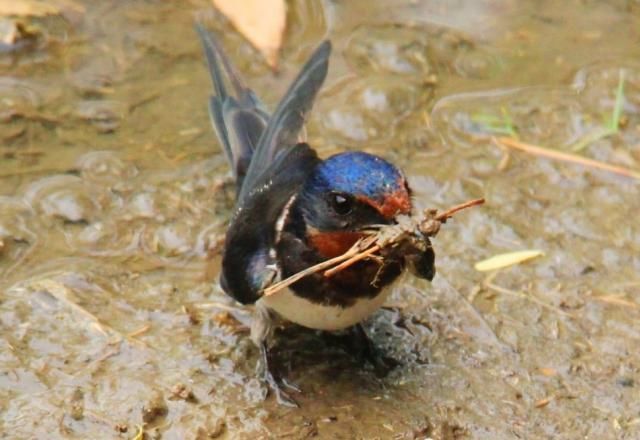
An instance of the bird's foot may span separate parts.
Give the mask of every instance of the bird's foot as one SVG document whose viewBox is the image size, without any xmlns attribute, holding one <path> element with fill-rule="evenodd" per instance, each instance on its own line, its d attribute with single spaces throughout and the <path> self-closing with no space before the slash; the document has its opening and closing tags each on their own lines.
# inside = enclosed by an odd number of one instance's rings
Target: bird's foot
<svg viewBox="0 0 640 440">
<path fill-rule="evenodd" d="M 274 367 L 274 362 L 271 354 L 265 343 L 261 343 L 260 347 L 262 358 L 262 378 L 269 388 L 271 392 L 275 394 L 278 404 L 285 406 L 297 408 L 299 407 L 298 403 L 283 389 L 285 388 L 294 392 L 301 392 L 301 390 L 295 385 L 280 376 Z"/>
<path fill-rule="evenodd" d="M 363 362 L 369 362 L 374 368 L 375 372 L 378 377 L 383 377 L 401 363 L 393 358 L 385 355 L 383 351 L 378 348 L 369 337 L 361 324 L 356 324 L 352 329 L 351 344 L 357 357 Z"/>
</svg>

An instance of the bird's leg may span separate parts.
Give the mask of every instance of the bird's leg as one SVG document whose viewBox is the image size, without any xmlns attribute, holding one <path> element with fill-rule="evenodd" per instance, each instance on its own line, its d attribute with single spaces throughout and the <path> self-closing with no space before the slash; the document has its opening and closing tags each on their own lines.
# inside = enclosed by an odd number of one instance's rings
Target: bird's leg
<svg viewBox="0 0 640 440">
<path fill-rule="evenodd" d="M 368 336 L 361 323 L 359 323 L 352 327 L 351 328 L 351 342 L 357 356 L 362 360 L 371 363 L 375 370 L 376 374 L 381 377 L 385 376 L 395 367 L 399 365 L 398 361 L 385 355 L 380 349 L 376 347 L 372 340 Z"/>
<path fill-rule="evenodd" d="M 286 387 L 294 391 L 300 391 L 296 386 L 281 378 L 275 367 L 275 362 L 267 343 L 268 339 L 272 336 L 274 329 L 272 316 L 268 309 L 258 303 L 256 307 L 251 329 L 251 338 L 255 344 L 259 347 L 261 354 L 261 365 L 259 366 L 262 378 L 269 388 L 276 396 L 277 402 L 282 405 L 293 407 L 298 407 L 297 403 L 282 387 Z"/>
<path fill-rule="evenodd" d="M 269 388 L 276 396 L 277 402 L 282 405 L 292 407 L 300 407 L 297 403 L 288 393 L 283 390 L 283 386 L 298 391 L 300 390 L 298 388 L 283 380 L 274 367 L 274 360 L 265 342 L 263 342 L 260 347 L 262 362 L 262 378 Z"/>
</svg>

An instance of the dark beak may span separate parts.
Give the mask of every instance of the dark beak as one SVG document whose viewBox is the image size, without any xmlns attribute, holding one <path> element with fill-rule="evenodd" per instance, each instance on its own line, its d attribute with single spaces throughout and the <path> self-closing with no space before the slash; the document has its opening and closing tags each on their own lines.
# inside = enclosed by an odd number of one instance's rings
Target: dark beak
<svg viewBox="0 0 640 440">
<path fill-rule="evenodd" d="M 429 242 L 429 246 L 424 250 L 412 247 L 405 252 L 405 260 L 409 268 L 415 276 L 432 281 L 436 273 L 435 264 L 435 254 Z"/>
</svg>

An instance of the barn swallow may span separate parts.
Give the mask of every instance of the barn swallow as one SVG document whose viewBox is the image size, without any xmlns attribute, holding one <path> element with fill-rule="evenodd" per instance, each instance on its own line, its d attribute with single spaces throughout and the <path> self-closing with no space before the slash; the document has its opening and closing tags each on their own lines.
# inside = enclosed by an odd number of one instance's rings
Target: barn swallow
<svg viewBox="0 0 640 440">
<path fill-rule="evenodd" d="M 247 87 L 213 36 L 197 23 L 215 94 L 209 98 L 209 113 L 214 130 L 231 167 L 237 190 L 235 208 L 226 234 L 220 281 L 223 290 L 241 304 L 256 304 L 250 335 L 261 351 L 263 378 L 281 404 L 297 405 L 282 387 L 293 387 L 273 371 L 269 345 L 273 331 L 273 317 L 279 317 L 308 328 L 331 331 L 351 328 L 366 355 L 372 355 L 375 351 L 360 322 L 382 306 L 390 291 L 389 287 L 409 265 L 419 277 L 431 280 L 435 274 L 434 253 L 427 238 L 426 250 L 401 255 L 390 253 L 383 258 L 360 261 L 329 278 L 320 273 L 307 276 L 274 295 L 264 296 L 262 291 L 272 284 L 320 262 L 344 253 L 374 225 L 394 224 L 398 216 L 411 214 L 412 208 L 411 191 L 403 173 L 383 158 L 360 151 L 340 153 L 322 160 L 308 144 L 300 140 L 300 132 L 327 74 L 331 45 L 329 41 L 322 42 L 304 65 L 273 113 L 269 113 L 255 93 Z"/>
</svg>

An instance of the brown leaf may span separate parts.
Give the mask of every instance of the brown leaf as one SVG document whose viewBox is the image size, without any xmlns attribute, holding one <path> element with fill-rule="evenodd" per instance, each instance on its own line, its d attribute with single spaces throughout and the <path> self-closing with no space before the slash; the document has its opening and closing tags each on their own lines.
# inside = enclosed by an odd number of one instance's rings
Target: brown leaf
<svg viewBox="0 0 640 440">
<path fill-rule="evenodd" d="M 60 13 L 60 10 L 55 6 L 50 4 L 50 2 L 34 0 L 0 0 L 0 15 L 5 16 L 23 16 L 41 17 L 49 15 L 56 15 Z"/>
<path fill-rule="evenodd" d="M 543 368 L 539 368 L 539 372 L 543 375 L 549 377 L 553 377 L 557 375 L 558 374 L 557 370 L 556 370 L 553 368 L 541 367 Z"/>
<path fill-rule="evenodd" d="M 262 53 L 269 65 L 273 68 L 277 67 L 278 53 L 282 43 L 286 22 L 286 7 L 285 0 L 212 0 L 214 5 L 227 17 L 241 34 L 257 49 Z"/>
<path fill-rule="evenodd" d="M 550 396 L 539 400 L 534 403 L 535 408 L 541 408 L 545 407 L 555 399 L 555 396 Z"/>
</svg>

